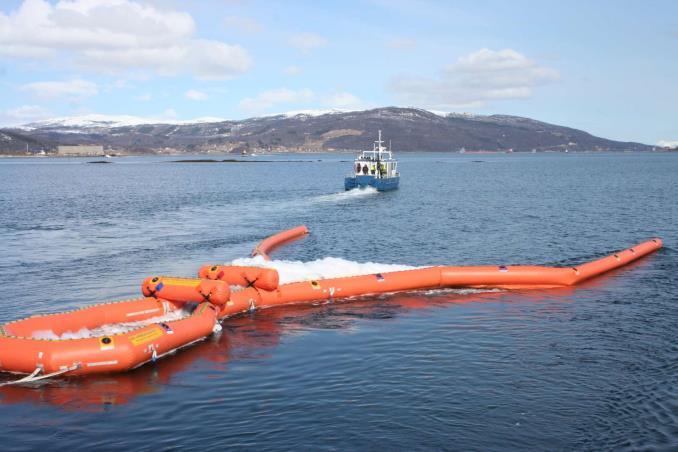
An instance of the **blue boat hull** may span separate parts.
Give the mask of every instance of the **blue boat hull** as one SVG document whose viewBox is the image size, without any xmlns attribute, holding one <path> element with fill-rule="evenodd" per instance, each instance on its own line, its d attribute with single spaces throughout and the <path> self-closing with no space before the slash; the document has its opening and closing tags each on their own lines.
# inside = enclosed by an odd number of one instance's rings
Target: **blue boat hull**
<svg viewBox="0 0 678 452">
<path fill-rule="evenodd" d="M 375 188 L 379 191 L 387 191 L 397 189 L 399 184 L 399 177 L 383 178 L 377 178 L 372 175 L 361 175 L 354 177 L 345 177 L 345 190 L 350 190 L 354 188 L 371 186 Z"/>
</svg>

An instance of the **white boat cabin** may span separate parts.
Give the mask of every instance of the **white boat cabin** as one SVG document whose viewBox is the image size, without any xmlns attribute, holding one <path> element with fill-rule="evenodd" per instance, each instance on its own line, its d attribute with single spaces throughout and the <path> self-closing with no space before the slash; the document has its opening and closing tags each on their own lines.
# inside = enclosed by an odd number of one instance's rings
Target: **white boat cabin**
<svg viewBox="0 0 678 452">
<path fill-rule="evenodd" d="M 397 166 L 397 162 L 393 157 L 390 148 L 383 147 L 383 142 L 381 138 L 381 130 L 379 130 L 379 136 L 378 140 L 374 142 L 373 150 L 369 151 L 364 151 L 355 159 L 354 166 L 354 172 L 355 176 L 365 176 L 369 175 L 378 178 L 383 178 L 398 177 Z"/>
</svg>

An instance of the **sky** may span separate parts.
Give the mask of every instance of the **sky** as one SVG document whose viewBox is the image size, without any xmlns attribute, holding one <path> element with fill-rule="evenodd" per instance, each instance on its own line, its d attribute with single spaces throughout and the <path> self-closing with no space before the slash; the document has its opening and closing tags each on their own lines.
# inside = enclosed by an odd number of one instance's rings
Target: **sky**
<svg viewBox="0 0 678 452">
<path fill-rule="evenodd" d="M 308 109 L 354 110 L 389 106 L 417 107 L 436 111 L 516 115 L 581 129 L 606 138 L 655 144 L 678 143 L 678 1 L 502 1 L 366 0 L 337 2 L 240 0 L 0 0 L 0 125 L 15 125 L 48 118 L 92 114 L 136 116 L 162 120 L 185 120 L 208 117 L 234 119 Z"/>
</svg>

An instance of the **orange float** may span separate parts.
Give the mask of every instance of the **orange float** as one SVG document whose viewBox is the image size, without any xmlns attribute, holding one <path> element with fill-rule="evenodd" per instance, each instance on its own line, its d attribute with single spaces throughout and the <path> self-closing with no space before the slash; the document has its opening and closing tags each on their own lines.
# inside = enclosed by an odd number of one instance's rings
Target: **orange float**
<svg viewBox="0 0 678 452">
<path fill-rule="evenodd" d="M 160 276 L 146 278 L 141 285 L 141 289 L 144 296 L 159 298 L 176 302 L 208 302 L 219 306 L 223 305 L 229 301 L 230 291 L 229 283 L 218 280 L 183 278 Z"/>
<path fill-rule="evenodd" d="M 79 375 L 129 370 L 205 338 L 220 328 L 218 321 L 244 312 L 271 307 L 376 294 L 438 288 L 463 287 L 515 289 L 539 289 L 571 286 L 628 264 L 661 248 L 663 242 L 657 238 L 594 261 L 572 267 L 518 266 L 439 266 L 355 276 L 296 282 L 280 285 L 278 271 L 269 268 L 214 265 L 201 267 L 198 278 L 180 278 L 161 276 L 145 278 L 141 287 L 145 298 L 97 305 L 69 312 L 37 316 L 0 325 L 0 370 L 30 375 L 12 383 L 32 381 L 62 374 Z M 304 225 L 272 236 L 261 242 L 252 253 L 268 259 L 269 250 L 309 233 Z M 124 333 L 67 339 L 62 338 L 64 334 L 115 324 L 141 321 L 148 322 Z M 179 310 L 188 310 L 188 315 L 177 320 L 164 321 L 159 317 Z M 43 332 L 49 332 L 54 339 L 40 339 Z"/>
<path fill-rule="evenodd" d="M 201 267 L 198 273 L 199 278 L 224 281 L 232 285 L 247 287 L 253 287 L 266 290 L 276 290 L 279 284 L 279 276 L 277 270 L 259 267 L 232 266 L 218 265 L 206 265 Z"/>
</svg>

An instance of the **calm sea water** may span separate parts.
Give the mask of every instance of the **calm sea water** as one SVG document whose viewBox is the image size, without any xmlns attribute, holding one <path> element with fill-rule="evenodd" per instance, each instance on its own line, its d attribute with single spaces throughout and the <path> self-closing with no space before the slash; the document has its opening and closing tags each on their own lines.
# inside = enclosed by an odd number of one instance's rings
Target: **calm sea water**
<svg viewBox="0 0 678 452">
<path fill-rule="evenodd" d="M 270 159 L 309 161 L 236 164 L 170 163 L 167 158 L 123 158 L 110 165 L 85 164 L 86 159 L 0 159 L 0 323 L 36 313 L 54 312 L 104 301 L 138 296 L 141 279 L 150 274 L 194 275 L 201 263 L 226 262 L 246 255 L 263 236 L 304 223 L 313 234 L 273 254 L 276 259 L 311 261 L 332 255 L 352 261 L 403 264 L 572 264 L 613 252 L 654 236 L 663 237 L 667 248 L 632 266 L 574 289 L 524 292 L 439 291 L 362 299 L 352 302 L 271 310 L 225 321 L 223 334 L 157 363 L 123 375 L 56 381 L 34 387 L 0 387 L 0 428 L 3 450 L 48 449 L 167 449 L 175 446 L 215 450 L 227 448 L 296 449 L 619 450 L 677 450 L 678 442 L 678 154 L 486 155 L 401 154 L 402 187 L 393 193 L 343 193 L 342 184 L 352 156 L 283 156 Z"/>
</svg>

